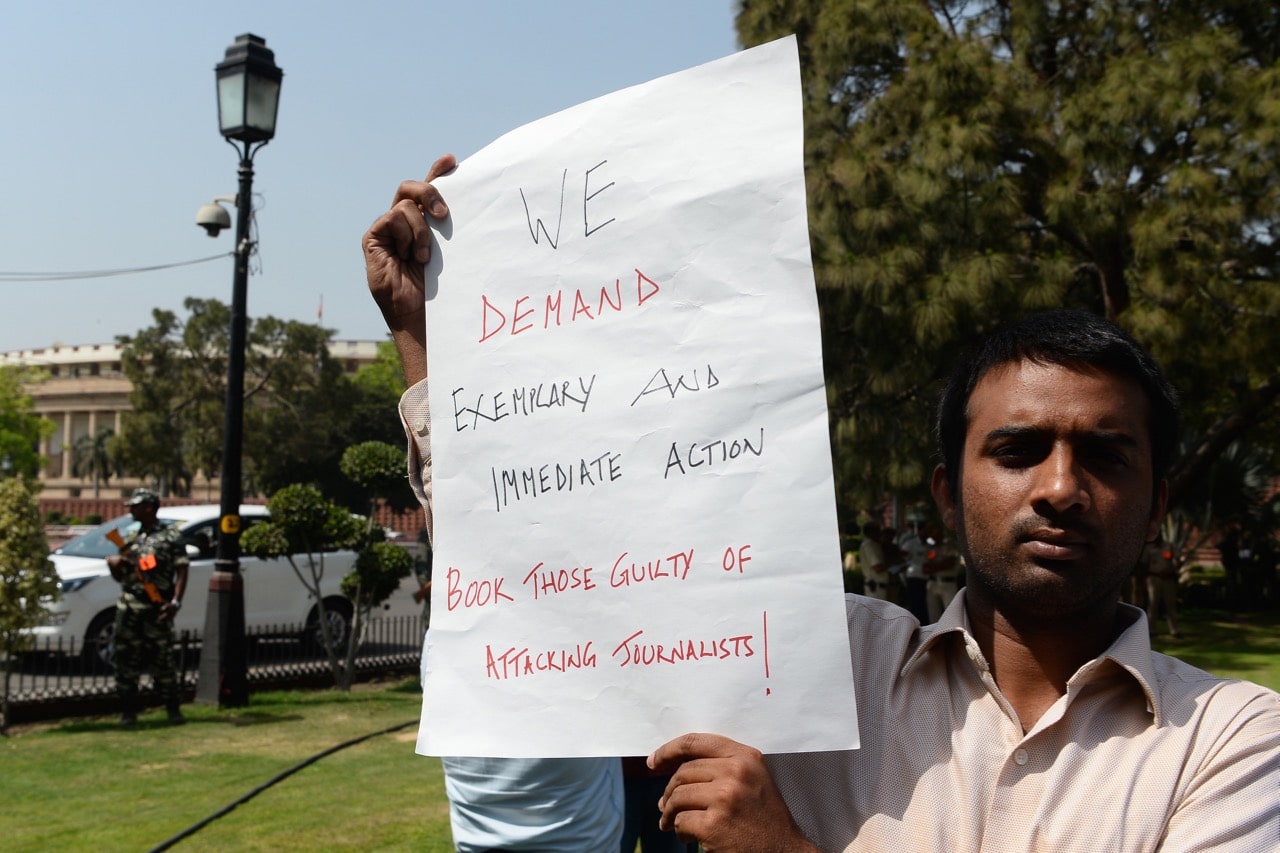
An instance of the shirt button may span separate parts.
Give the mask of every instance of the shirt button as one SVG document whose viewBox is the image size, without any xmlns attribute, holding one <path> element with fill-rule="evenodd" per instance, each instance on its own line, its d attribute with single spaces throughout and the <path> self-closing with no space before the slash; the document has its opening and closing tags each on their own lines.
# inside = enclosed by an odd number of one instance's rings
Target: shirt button
<svg viewBox="0 0 1280 853">
<path fill-rule="evenodd" d="M 1014 756 L 1015 763 L 1021 766 L 1027 765 L 1028 759 L 1028 755 L 1025 749 L 1020 748 L 1015 751 Z"/>
<path fill-rule="evenodd" d="M 427 424 L 426 419 L 421 417 L 414 420 L 413 427 L 414 432 L 420 435 L 425 435 L 427 431 Z"/>
</svg>

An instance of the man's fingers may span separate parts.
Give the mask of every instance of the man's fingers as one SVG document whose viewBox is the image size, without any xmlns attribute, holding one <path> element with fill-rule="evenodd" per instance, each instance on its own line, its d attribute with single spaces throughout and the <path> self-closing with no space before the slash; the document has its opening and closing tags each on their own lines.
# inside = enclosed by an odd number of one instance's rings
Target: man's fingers
<svg viewBox="0 0 1280 853">
<path fill-rule="evenodd" d="M 687 822 L 693 813 L 704 811 L 710 804 L 706 797 L 708 790 L 707 785 L 701 782 L 680 782 L 673 779 L 669 784 L 658 804 L 661 814 L 659 825 L 665 831 L 675 830 L 678 817 Z M 686 824 L 685 830 L 690 829 Z"/>
<path fill-rule="evenodd" d="M 398 187 L 393 203 L 393 208 L 403 201 L 408 200 L 416 204 L 420 211 L 436 219 L 444 219 L 448 214 L 448 208 L 439 191 L 431 182 L 456 167 L 456 159 L 452 154 L 439 157 L 432 165 L 424 181 L 404 181 Z"/>
<path fill-rule="evenodd" d="M 650 769 L 660 770 L 667 769 L 693 759 L 730 757 L 745 750 L 754 751 L 749 747 L 723 736 L 703 733 L 689 733 L 674 739 L 661 746 L 650 755 L 647 762 Z"/>
<path fill-rule="evenodd" d="M 365 247 L 366 255 L 377 250 L 383 251 L 400 260 L 414 260 L 423 264 L 430 258 L 431 234 L 416 203 L 408 198 L 400 201 L 375 222 L 366 234 Z"/>
<path fill-rule="evenodd" d="M 676 790 L 681 788 L 715 781 L 717 777 L 715 760 L 701 759 L 692 759 L 682 763 L 679 767 L 671 776 L 659 801 L 659 808 L 663 808 Z"/>
<path fill-rule="evenodd" d="M 365 234 L 363 245 L 367 262 L 376 262 L 375 254 L 383 251 L 399 261 L 413 261 L 424 265 L 430 258 L 432 237 L 425 217 L 443 219 L 448 216 L 448 209 L 438 189 L 430 182 L 456 167 L 456 158 L 449 153 L 433 162 L 424 181 L 404 181 L 398 187 L 391 208 L 376 221 Z"/>
<path fill-rule="evenodd" d="M 430 182 L 436 178 L 453 170 L 457 164 L 456 158 L 451 154 L 445 154 L 438 158 L 432 165 L 425 181 Z"/>
</svg>

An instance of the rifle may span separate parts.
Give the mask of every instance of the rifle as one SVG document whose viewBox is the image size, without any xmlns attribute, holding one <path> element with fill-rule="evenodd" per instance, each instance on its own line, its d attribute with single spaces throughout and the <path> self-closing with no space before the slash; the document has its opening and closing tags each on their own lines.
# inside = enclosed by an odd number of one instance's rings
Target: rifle
<svg viewBox="0 0 1280 853">
<path fill-rule="evenodd" d="M 160 606 L 164 605 L 164 598 L 159 592 L 155 584 L 148 579 L 145 573 L 155 568 L 157 562 L 153 553 L 142 556 L 134 565 L 135 576 L 141 584 L 150 601 L 155 605 Z M 118 530 L 112 528 L 105 535 L 119 550 L 123 557 L 129 549 L 129 545 L 124 540 Z"/>
</svg>

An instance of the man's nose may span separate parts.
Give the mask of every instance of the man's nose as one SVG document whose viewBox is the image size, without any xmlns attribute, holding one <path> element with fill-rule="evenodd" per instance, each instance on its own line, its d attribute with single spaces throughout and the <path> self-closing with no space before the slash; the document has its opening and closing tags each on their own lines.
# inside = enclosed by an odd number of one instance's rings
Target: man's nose
<svg viewBox="0 0 1280 853">
<path fill-rule="evenodd" d="M 1052 451 L 1036 468 L 1032 503 L 1046 503 L 1056 514 L 1085 512 L 1091 507 L 1091 498 L 1087 475 L 1071 448 L 1056 444 Z"/>
</svg>

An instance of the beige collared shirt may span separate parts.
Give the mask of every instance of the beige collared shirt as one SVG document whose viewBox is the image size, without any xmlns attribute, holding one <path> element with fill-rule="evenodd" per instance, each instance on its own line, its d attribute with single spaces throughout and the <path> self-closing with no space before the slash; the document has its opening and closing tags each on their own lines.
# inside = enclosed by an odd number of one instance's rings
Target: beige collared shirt
<svg viewBox="0 0 1280 853">
<path fill-rule="evenodd" d="M 1130 624 L 1103 655 L 1081 667 L 1068 683 L 1068 692 L 1025 734 L 1014 710 L 1001 693 L 968 626 L 962 590 L 937 624 L 922 628 L 908 612 L 885 602 L 847 595 L 847 611 L 862 748 L 856 751 L 768 756 L 767 762 L 798 824 L 815 844 L 827 851 L 1089 851 L 1280 851 L 1280 695 L 1252 683 L 1220 679 L 1150 649 L 1145 614 L 1124 604 L 1122 615 Z"/>
<path fill-rule="evenodd" d="M 431 424 L 427 380 L 423 380 L 405 390 L 400 400 L 399 411 L 407 442 L 408 471 L 410 484 L 423 507 L 429 535 L 434 539 L 433 517 L 431 505 L 431 483 L 432 463 L 430 441 Z"/>
</svg>

